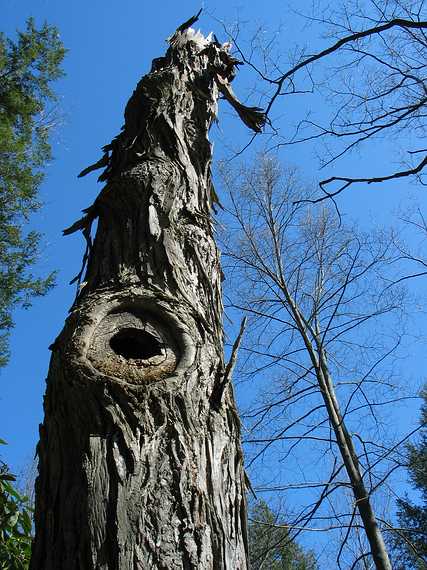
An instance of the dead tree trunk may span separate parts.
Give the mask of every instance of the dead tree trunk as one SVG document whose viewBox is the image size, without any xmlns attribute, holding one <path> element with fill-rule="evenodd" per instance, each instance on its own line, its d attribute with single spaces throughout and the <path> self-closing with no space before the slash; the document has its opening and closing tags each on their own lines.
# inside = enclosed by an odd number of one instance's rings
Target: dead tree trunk
<svg viewBox="0 0 427 570">
<path fill-rule="evenodd" d="M 244 477 L 239 424 L 224 358 L 219 255 L 214 240 L 210 210 L 215 196 L 210 177 L 211 147 L 207 137 L 220 90 L 250 128 L 259 131 L 264 118 L 257 108 L 248 108 L 238 103 L 229 86 L 236 64 L 225 46 L 188 28 L 197 17 L 182 25 L 171 38 L 166 56 L 153 61 L 152 71 L 141 80 L 126 107 L 123 131 L 104 149 L 104 157 L 81 174 L 105 166 L 101 179 L 107 182 L 96 201 L 66 233 L 81 229 L 88 241 L 86 274 L 78 297 L 63 330 L 53 346 L 45 400 L 45 420 L 40 429 L 39 458 L 32 570 L 149 569 L 247 569 L 246 517 Z M 99 222 L 93 245 L 89 234 L 93 220 Z"/>
</svg>

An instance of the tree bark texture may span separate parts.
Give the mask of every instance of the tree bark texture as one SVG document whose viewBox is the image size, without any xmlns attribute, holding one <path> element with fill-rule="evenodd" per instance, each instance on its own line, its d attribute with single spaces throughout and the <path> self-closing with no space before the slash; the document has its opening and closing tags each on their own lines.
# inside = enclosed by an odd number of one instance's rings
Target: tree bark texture
<svg viewBox="0 0 427 570">
<path fill-rule="evenodd" d="M 149 569 L 247 569 L 245 486 L 239 421 L 224 362 L 220 263 L 210 211 L 215 196 L 210 177 L 211 146 L 206 135 L 216 114 L 219 90 L 251 128 L 259 131 L 263 118 L 258 109 L 240 105 L 229 87 L 236 64 L 225 46 L 188 28 L 195 18 L 176 30 L 165 57 L 154 60 L 151 72 L 142 78 L 127 105 L 123 130 L 104 150 L 104 157 L 81 174 L 105 166 L 101 179 L 107 183 L 83 217 L 64 233 L 82 230 L 88 242 L 86 275 L 63 330 L 53 345 L 45 399 L 45 419 L 40 428 L 39 475 L 36 485 L 35 537 L 30 568 L 34 570 Z M 93 245 L 89 234 L 93 220 L 99 221 Z"/>
</svg>

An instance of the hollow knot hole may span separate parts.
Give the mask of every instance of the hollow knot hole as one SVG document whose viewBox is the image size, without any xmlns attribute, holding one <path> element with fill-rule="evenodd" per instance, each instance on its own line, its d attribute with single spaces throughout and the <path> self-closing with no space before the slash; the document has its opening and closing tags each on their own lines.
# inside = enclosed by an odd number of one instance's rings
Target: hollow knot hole
<svg viewBox="0 0 427 570">
<path fill-rule="evenodd" d="M 110 339 L 110 346 L 115 353 L 127 359 L 137 359 L 146 360 L 158 355 L 162 355 L 162 344 L 151 334 L 144 330 L 133 328 L 125 328 L 120 331 Z"/>
</svg>

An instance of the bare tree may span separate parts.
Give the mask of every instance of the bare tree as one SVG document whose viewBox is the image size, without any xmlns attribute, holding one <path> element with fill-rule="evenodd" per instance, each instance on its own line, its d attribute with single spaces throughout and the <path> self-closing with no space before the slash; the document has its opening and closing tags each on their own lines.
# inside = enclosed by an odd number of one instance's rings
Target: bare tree
<svg viewBox="0 0 427 570">
<path fill-rule="evenodd" d="M 399 238 L 395 240 L 396 245 L 400 258 L 405 265 L 405 271 L 403 275 L 398 278 L 398 283 L 419 277 L 425 277 L 427 274 L 427 260 L 426 256 L 427 234 L 427 221 L 421 209 L 418 205 L 411 208 L 407 208 L 399 216 L 403 229 Z M 408 232 L 409 236 L 405 236 Z"/>
<path fill-rule="evenodd" d="M 375 511 L 376 498 L 391 476 L 403 463 L 402 446 L 409 434 L 396 441 L 390 429 L 382 431 L 379 407 L 398 405 L 406 396 L 393 387 L 393 356 L 401 341 L 395 325 L 402 317 L 404 290 L 389 286 L 397 253 L 387 232 L 381 231 L 367 235 L 341 224 L 330 210 L 322 205 L 304 206 L 298 198 L 308 194 L 293 171 L 283 175 L 276 161 L 264 156 L 257 161 L 257 168 L 234 172 L 226 169 L 222 177 L 230 192 L 232 219 L 225 234 L 232 236 L 224 245 L 228 260 L 228 306 L 250 316 L 252 342 L 246 339 L 243 350 L 249 357 L 244 367 L 244 375 L 261 385 L 262 399 L 244 416 L 251 434 L 245 440 L 253 449 L 249 465 L 269 451 L 280 454 L 280 461 L 288 461 L 303 446 L 302 459 L 308 469 L 298 481 L 257 489 L 275 491 L 304 490 L 313 502 L 304 505 L 291 524 L 295 535 L 304 531 L 341 530 L 343 535 L 336 562 L 341 569 L 350 537 L 358 538 L 358 530 L 362 529 L 369 545 L 358 556 L 372 559 L 377 569 L 391 569 L 383 534 L 392 528 L 391 523 L 378 517 Z M 324 477 L 312 480 L 315 473 Z"/>
<path fill-rule="evenodd" d="M 332 175 L 320 181 L 320 187 L 324 192 L 322 197 L 335 196 L 350 186 L 360 183 L 374 184 L 395 179 L 410 177 L 422 182 L 427 162 L 427 150 L 425 146 L 427 97 L 427 24 L 424 0 L 387 0 L 383 2 L 348 0 L 333 7 L 321 6 L 317 14 L 308 18 L 327 41 L 324 48 L 310 53 L 306 48 L 293 50 L 291 65 L 281 64 L 271 42 L 263 43 L 257 34 L 251 39 L 249 48 L 241 39 L 239 26 L 226 30 L 236 45 L 239 58 L 251 65 L 264 85 L 260 99 L 272 124 L 274 136 L 272 146 L 279 147 L 318 141 L 322 168 L 335 165 Z M 336 161 L 358 148 L 372 156 L 377 144 L 384 139 L 392 143 L 401 139 L 405 155 L 404 159 L 397 150 L 389 157 L 388 164 L 399 162 L 400 167 L 372 173 L 367 158 L 363 174 L 357 176 L 335 175 Z M 313 102 L 308 95 L 306 118 L 298 119 L 294 131 L 289 123 L 281 130 L 273 112 L 281 112 L 283 100 L 300 93 L 318 94 L 324 101 L 316 100 L 317 112 L 312 110 Z M 329 120 L 324 118 L 325 109 L 329 109 Z"/>
<path fill-rule="evenodd" d="M 247 569 L 245 484 L 240 439 L 240 425 L 230 385 L 231 366 L 224 363 L 220 260 L 213 236 L 211 207 L 215 197 L 210 174 L 211 150 L 207 132 L 216 115 L 218 95 L 221 91 L 247 125 L 259 131 L 265 119 L 258 109 L 245 107 L 235 98 L 229 83 L 234 77 L 235 63 L 226 46 L 190 28 L 199 15 L 186 22 L 172 35 L 166 55 L 153 61 L 151 72 L 142 78 L 125 108 L 125 123 L 119 135 L 104 148 L 104 156 L 81 174 L 104 167 L 100 180 L 107 182 L 95 201 L 65 234 L 81 230 L 88 242 L 79 284 L 79 294 L 62 331 L 53 346 L 38 449 L 39 473 L 36 484 L 35 537 L 30 568 L 36 570 L 115 569 Z M 97 220 L 97 232 L 92 243 L 91 226 Z"/>
</svg>

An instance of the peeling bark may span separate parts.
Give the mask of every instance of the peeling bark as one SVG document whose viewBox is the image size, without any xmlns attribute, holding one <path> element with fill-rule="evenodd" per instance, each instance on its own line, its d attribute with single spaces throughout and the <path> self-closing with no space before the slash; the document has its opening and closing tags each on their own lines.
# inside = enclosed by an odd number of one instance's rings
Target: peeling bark
<svg viewBox="0 0 427 570">
<path fill-rule="evenodd" d="M 65 233 L 82 230 L 88 242 L 86 274 L 77 299 L 59 337 L 53 345 L 45 399 L 45 419 L 40 428 L 39 458 L 32 570 L 105 569 L 246 569 L 247 544 L 244 475 L 239 423 L 230 383 L 224 381 L 221 271 L 210 211 L 215 197 L 210 174 L 211 146 L 206 135 L 216 114 L 219 89 L 227 92 L 227 98 L 250 127 L 259 131 L 265 118 L 259 109 L 245 107 L 237 101 L 229 85 L 238 62 L 230 56 L 226 47 L 188 28 L 194 18 L 176 30 L 165 57 L 154 60 L 151 72 L 141 79 L 126 107 L 124 128 L 104 150 L 104 156 L 81 175 L 104 166 L 100 179 L 107 182 L 92 206 Z M 89 233 L 94 219 L 99 220 L 93 244 Z M 212 405 L 211 395 L 220 392 L 222 400 Z"/>
</svg>

